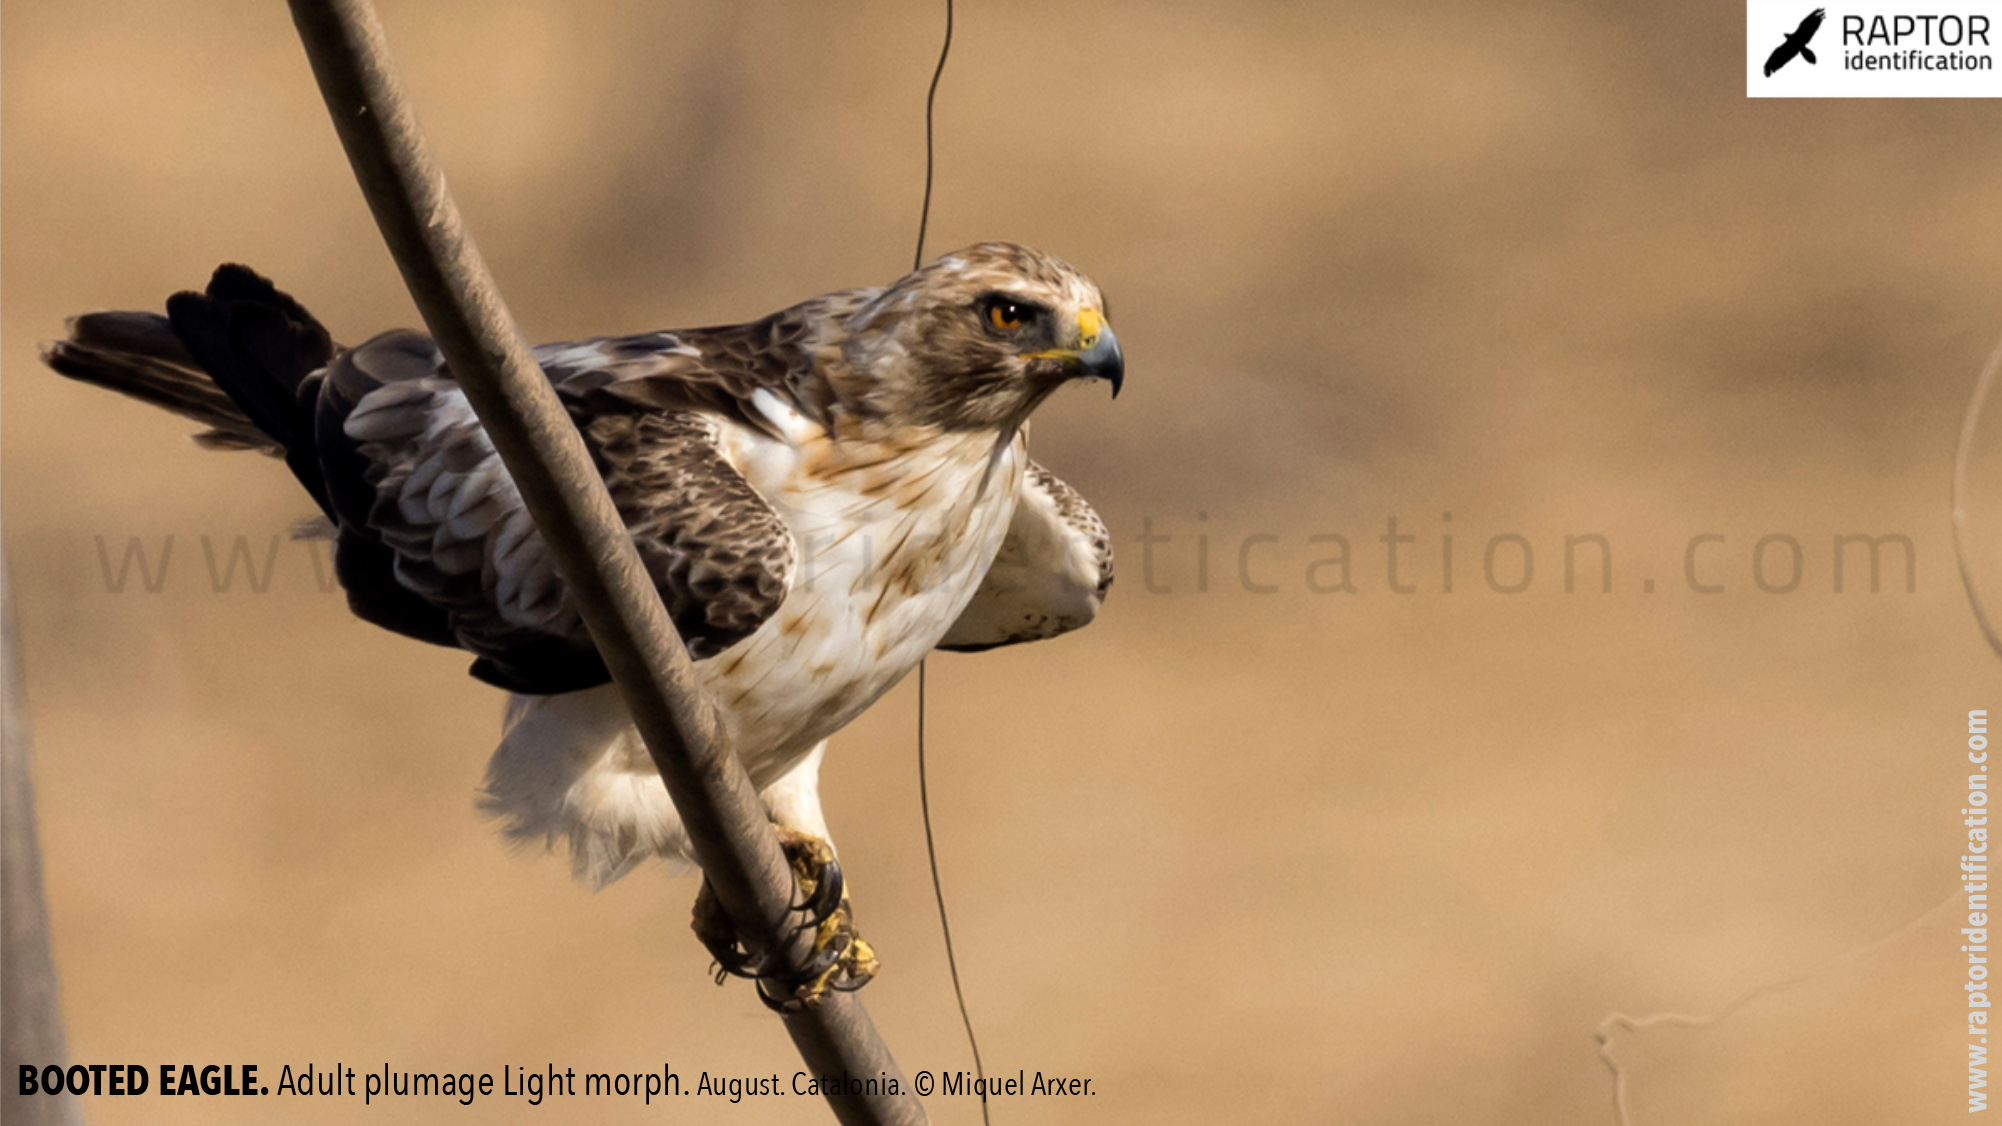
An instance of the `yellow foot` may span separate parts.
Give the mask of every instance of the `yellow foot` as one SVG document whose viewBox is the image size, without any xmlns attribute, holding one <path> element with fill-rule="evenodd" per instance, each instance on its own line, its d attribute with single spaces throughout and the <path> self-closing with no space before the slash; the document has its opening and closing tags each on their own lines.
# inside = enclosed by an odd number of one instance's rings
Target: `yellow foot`
<svg viewBox="0 0 2002 1126">
<path fill-rule="evenodd" d="M 731 975 L 756 979 L 761 1000 L 777 1011 L 795 1011 L 819 1000 L 830 991 L 853 991 L 865 985 L 878 971 L 878 962 L 869 944 L 857 933 L 840 866 L 826 840 L 781 826 L 777 830 L 802 900 L 793 907 L 806 918 L 799 926 L 814 928 L 812 954 L 797 972 L 781 967 L 771 952 L 753 953 L 744 945 L 705 877 L 694 908 L 693 929 L 715 958 L 718 984 Z"/>
</svg>

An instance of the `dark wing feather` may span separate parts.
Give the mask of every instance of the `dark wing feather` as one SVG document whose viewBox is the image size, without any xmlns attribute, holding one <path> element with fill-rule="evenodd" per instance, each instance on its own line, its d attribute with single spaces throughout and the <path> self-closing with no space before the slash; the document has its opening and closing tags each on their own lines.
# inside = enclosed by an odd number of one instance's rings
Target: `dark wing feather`
<svg viewBox="0 0 2002 1126">
<path fill-rule="evenodd" d="M 882 292 L 877 289 L 855 289 L 827 294 L 749 323 L 604 338 L 572 344 L 545 345 L 534 350 L 538 361 L 566 396 L 609 410 L 640 408 L 706 411 L 756 429 L 770 431 L 770 420 L 749 405 L 757 391 L 770 391 L 811 418 L 824 421 L 830 394 L 815 356 L 842 318 Z"/>
<path fill-rule="evenodd" d="M 511 690 L 534 693 L 571 692 L 609 679 L 505 468 L 430 338 L 413 332 L 387 333 L 345 354 L 327 369 L 318 403 L 317 436 L 339 522 L 336 563 L 357 615 L 403 633 L 477 653 L 474 675 Z M 794 544 L 780 520 L 716 449 L 716 415 L 733 418 L 746 410 L 734 398 L 753 389 L 756 379 L 718 364 L 674 334 L 652 334 L 536 349 L 567 404 L 692 655 L 711 656 L 753 632 L 783 602 L 794 559 Z M 640 381 L 651 384 L 652 405 L 630 391 Z"/>
<path fill-rule="evenodd" d="M 644 564 L 666 599 L 668 610 L 696 658 L 712 655 L 753 633 L 782 603 L 795 561 L 794 541 L 779 517 L 723 457 L 716 445 L 716 422 L 691 412 L 633 412 L 597 416 L 583 430 L 612 496 L 634 538 Z"/>
</svg>

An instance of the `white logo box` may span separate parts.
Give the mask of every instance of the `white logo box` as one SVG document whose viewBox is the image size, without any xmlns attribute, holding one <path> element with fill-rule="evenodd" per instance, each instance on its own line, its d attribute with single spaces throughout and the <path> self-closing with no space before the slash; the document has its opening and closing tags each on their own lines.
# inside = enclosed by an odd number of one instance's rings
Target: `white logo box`
<svg viewBox="0 0 2002 1126">
<path fill-rule="evenodd" d="M 1817 3 L 1813 0 L 1747 0 L 1746 80 L 1748 97 L 1966 98 L 2002 96 L 2002 0 L 1957 0 L 1935 3 L 1919 0 Z M 1799 52 L 1788 41 L 1799 38 L 1803 25 L 1819 9 L 1825 14 Z M 1774 60 L 1780 63 L 1770 76 L 1764 70 Z"/>
</svg>

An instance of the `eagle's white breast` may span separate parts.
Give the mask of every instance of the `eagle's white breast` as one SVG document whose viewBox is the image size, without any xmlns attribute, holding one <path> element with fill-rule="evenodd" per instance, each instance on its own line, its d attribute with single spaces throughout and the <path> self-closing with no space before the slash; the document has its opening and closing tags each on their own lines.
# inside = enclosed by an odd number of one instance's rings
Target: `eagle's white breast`
<svg viewBox="0 0 2002 1126">
<path fill-rule="evenodd" d="M 772 781 L 889 690 L 935 646 L 977 591 L 1008 531 L 1027 461 L 1020 434 L 997 451 L 993 434 L 920 431 L 830 433 L 767 396 L 756 403 L 779 427 L 781 439 L 719 419 L 718 442 L 726 457 L 775 510 L 793 536 L 799 558 L 780 609 L 753 634 L 695 669 L 719 706 L 727 734 L 760 786 Z"/>
</svg>

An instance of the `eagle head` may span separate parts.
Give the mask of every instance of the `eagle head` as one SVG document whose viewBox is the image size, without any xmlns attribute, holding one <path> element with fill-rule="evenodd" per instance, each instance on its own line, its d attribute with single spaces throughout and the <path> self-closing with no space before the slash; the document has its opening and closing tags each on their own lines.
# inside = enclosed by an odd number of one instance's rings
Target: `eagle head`
<svg viewBox="0 0 2002 1126">
<path fill-rule="evenodd" d="M 1123 355 L 1107 319 L 1100 287 L 1068 263 L 1040 251 L 1009 243 L 987 242 L 950 252 L 899 280 L 852 315 L 843 349 L 849 370 L 868 381 L 866 396 L 890 420 L 951 430 L 1009 430 L 1020 425 L 1044 398 L 1070 379 L 1092 378 L 1108 380 L 1116 397 L 1123 381 Z"/>
</svg>

